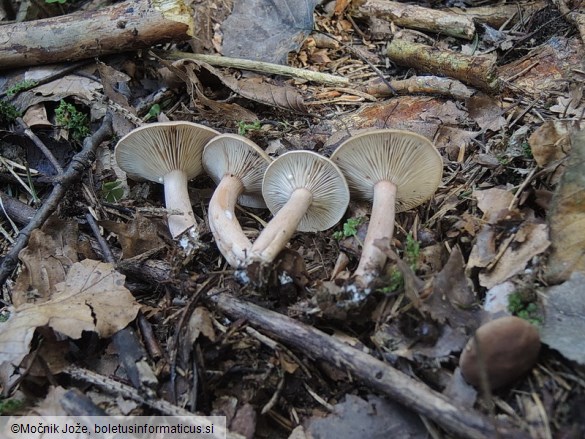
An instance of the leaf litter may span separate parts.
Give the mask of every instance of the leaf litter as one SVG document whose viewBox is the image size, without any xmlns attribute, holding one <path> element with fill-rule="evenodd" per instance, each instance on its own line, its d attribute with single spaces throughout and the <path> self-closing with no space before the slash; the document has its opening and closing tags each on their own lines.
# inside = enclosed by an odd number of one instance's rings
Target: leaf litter
<svg viewBox="0 0 585 439">
<path fill-rule="evenodd" d="M 188 259 L 170 242 L 158 220 L 136 212 L 138 206 L 164 218 L 160 188 L 128 182 L 106 153 L 116 142 L 104 142 L 97 166 L 65 195 L 54 218 L 31 234 L 26 248 L 19 253 L 21 267 L 3 287 L 6 319 L 0 332 L 1 376 L 5 396 L 23 380 L 43 378 L 42 360 L 57 377 L 74 361 L 86 330 L 107 341 L 127 326 L 140 326 L 140 336 L 127 342 L 146 345 L 139 363 L 154 373 L 159 397 L 194 411 L 226 414 L 231 430 L 247 437 L 330 437 L 363 430 L 364 437 L 376 437 L 377 431 L 423 434 L 436 428 L 376 396 L 351 375 L 274 340 L 242 319 L 233 320 L 214 307 L 202 306 L 197 298 L 205 291 L 226 291 L 326 330 L 448 396 L 462 405 L 490 413 L 485 406 L 496 402 L 495 416 L 511 420 L 537 438 L 585 429 L 579 418 L 571 415 L 583 397 L 581 325 L 582 200 L 583 98 L 583 47 L 576 32 L 551 5 L 532 1 L 523 13 L 477 30 L 477 46 L 445 35 L 408 31 L 380 18 L 361 16 L 341 0 L 322 7 L 302 9 L 303 24 L 274 9 L 275 28 L 295 34 L 272 50 L 264 49 L 274 38 L 251 39 L 263 35 L 230 23 L 242 23 L 247 2 L 239 2 L 231 16 L 215 3 L 199 11 L 200 34 L 190 47 L 244 58 L 269 60 L 348 78 L 352 87 L 337 87 L 299 79 L 255 73 L 193 60 L 165 61 L 164 51 L 124 57 L 111 56 L 60 75 L 48 67 L 9 72 L 0 84 L 0 93 L 31 76 L 43 83 L 17 93 L 10 100 L 57 156 L 71 156 L 54 115 L 59 101 L 64 99 L 89 116 L 94 131 L 106 111 L 112 112 L 118 137 L 153 118 L 203 122 L 223 132 L 239 132 L 274 154 L 303 148 L 328 155 L 348 136 L 368 128 L 406 128 L 433 140 L 444 159 L 444 181 L 433 199 L 421 207 L 398 215 L 395 236 L 380 245 L 390 256 L 376 290 L 363 301 L 338 297 L 338 290 L 359 259 L 370 206 L 352 202 L 344 220 L 329 232 L 295 235 L 266 293 L 238 285 L 217 251 L 204 223 L 202 237 L 206 249 Z M 522 379 L 490 396 L 468 386 L 460 375 L 456 360 L 474 331 L 495 314 L 509 314 L 511 297 L 526 308 L 532 303 L 544 346 L 537 366 Z M 472 57 L 478 49 L 497 59 L 501 90 L 488 94 L 475 91 L 472 82 L 447 82 L 434 71 L 416 73 L 389 60 L 385 48 L 390 37 L 429 40 L 440 49 L 458 49 Z M 26 202 L 29 196 L 16 178 L 27 181 L 27 166 L 37 165 L 32 156 L 23 155 L 11 126 L 2 131 L 0 176 L 8 194 Z M 204 220 L 214 184 L 202 176 L 189 185 L 195 214 Z M 270 216 L 264 211 L 246 208 L 237 212 L 245 234 L 254 240 Z M 91 355 L 100 360 L 95 369 L 105 374 L 126 360 L 118 347 L 115 355 L 95 346 Z M 43 167 L 30 180 L 42 198 L 51 191 L 51 174 Z M 333 234 L 342 231 L 347 218 L 365 218 L 354 236 L 338 241 Z M 121 201 L 106 201 L 103 183 L 116 180 L 125 188 Z M 87 211 L 97 220 L 105 244 L 88 228 Z M 118 263 L 100 262 L 106 244 Z M 389 77 L 397 95 L 377 76 L 376 68 Z M 16 236 L 10 222 L 2 222 L 4 233 Z M 45 400 L 59 413 L 58 401 L 48 394 Z M 254 48 L 254 55 L 236 50 L 234 46 Z M 541 24 L 560 19 L 558 30 Z M 103 399 L 96 388 L 86 394 Z M 136 317 L 141 305 L 147 320 Z M 420 250 L 408 247 L 413 237 Z M 486 302 L 498 302 L 495 312 Z M 127 404 L 106 398 L 111 405 Z"/>
</svg>

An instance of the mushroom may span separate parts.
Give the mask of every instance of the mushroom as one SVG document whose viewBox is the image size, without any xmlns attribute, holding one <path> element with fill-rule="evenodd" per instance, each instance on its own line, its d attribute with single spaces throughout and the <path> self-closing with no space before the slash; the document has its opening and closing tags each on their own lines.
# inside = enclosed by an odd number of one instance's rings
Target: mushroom
<svg viewBox="0 0 585 439">
<path fill-rule="evenodd" d="M 250 252 L 249 264 L 253 262 L 259 262 L 263 265 L 271 263 L 285 246 L 296 230 L 307 232 L 323 231 L 333 226 L 343 217 L 349 202 L 349 192 L 346 180 L 337 166 L 329 159 L 313 152 L 301 150 L 288 152 L 279 157 L 270 164 L 266 170 L 262 186 L 262 194 L 269 209 L 275 215 L 262 231 L 252 246 Z"/>
<path fill-rule="evenodd" d="M 235 208 L 236 202 L 247 207 L 262 208 L 267 207 L 261 193 L 263 176 L 268 164 L 273 160 L 258 145 L 244 137 L 233 134 L 222 134 L 212 139 L 206 146 L 203 153 L 203 165 L 206 171 L 218 185 L 211 199 L 208 211 L 209 225 L 215 239 L 218 248 L 231 267 L 237 268 L 243 264 L 252 244 L 243 231 L 235 215 Z"/>
<path fill-rule="evenodd" d="M 432 143 L 428 139 L 412 132 L 392 129 L 382 129 L 364 132 L 349 138 L 340 145 L 331 156 L 331 160 L 336 163 L 345 175 L 352 195 L 359 198 L 373 201 L 370 220 L 359 263 L 354 275 L 361 285 L 367 288 L 385 264 L 386 256 L 374 243 L 379 239 L 392 237 L 394 227 L 395 213 L 408 210 L 428 200 L 436 190 L 442 179 L 442 158 Z"/>
<path fill-rule="evenodd" d="M 541 345 L 538 329 L 527 321 L 515 316 L 507 316 L 490 321 L 483 325 L 476 331 L 475 336 L 470 339 L 463 351 L 459 362 L 461 373 L 467 382 L 477 388 L 481 388 L 483 368 L 490 389 L 494 390 L 512 383 L 532 368 L 537 361 Z"/>
<path fill-rule="evenodd" d="M 195 123 L 180 121 L 147 124 L 135 129 L 119 140 L 115 150 L 116 160 L 120 168 L 126 172 L 129 177 L 138 180 L 147 180 L 164 184 L 165 200 L 166 209 L 181 212 L 168 215 L 168 222 L 170 233 L 174 239 L 187 230 L 193 228 L 196 232 L 197 225 L 188 194 L 188 181 L 199 175 L 202 171 L 202 152 L 205 144 L 219 133 L 213 129 Z"/>
</svg>

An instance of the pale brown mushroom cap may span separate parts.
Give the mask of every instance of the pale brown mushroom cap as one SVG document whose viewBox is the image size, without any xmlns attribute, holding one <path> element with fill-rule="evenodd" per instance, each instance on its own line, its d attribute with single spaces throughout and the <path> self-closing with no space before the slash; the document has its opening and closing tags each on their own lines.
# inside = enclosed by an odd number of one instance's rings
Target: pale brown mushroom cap
<svg viewBox="0 0 585 439">
<path fill-rule="evenodd" d="M 268 208 L 274 215 L 285 205 L 296 189 L 304 188 L 310 191 L 312 195 L 312 202 L 299 224 L 296 230 L 306 232 L 311 232 L 325 230 L 332 227 L 340 221 L 346 211 L 349 201 L 349 191 L 347 183 L 340 169 L 329 159 L 313 152 L 312 151 L 292 151 L 282 155 L 268 166 L 265 173 L 262 188 L 262 192 Z"/>
<path fill-rule="evenodd" d="M 205 144 L 220 133 L 210 128 L 196 123 L 181 121 L 173 121 L 148 124 L 135 129 L 119 140 L 115 150 L 116 160 L 121 169 L 125 171 L 131 179 L 146 180 L 162 183 L 165 175 L 174 170 L 180 170 L 186 173 L 188 181 L 202 173 L 202 152 Z"/>
<path fill-rule="evenodd" d="M 347 180 L 350 190 L 356 197 L 372 201 L 374 184 L 383 180 L 389 181 L 397 186 L 396 205 L 396 212 L 406 211 L 428 200 L 434 193 L 441 182 L 443 163 L 441 156 L 432 143 L 424 137 L 412 132 L 392 129 L 379 129 L 365 132 L 349 138 L 340 145 L 331 156 L 331 160 L 336 163 L 343 172 Z"/>
<path fill-rule="evenodd" d="M 202 159 L 205 170 L 217 185 L 226 174 L 230 174 L 240 179 L 244 187 L 243 192 L 238 199 L 238 203 L 246 207 L 261 208 L 266 207 L 262 194 L 262 182 L 264 173 L 272 158 L 253 142 L 245 137 L 234 134 L 222 134 L 210 140 L 205 147 Z"/>
</svg>

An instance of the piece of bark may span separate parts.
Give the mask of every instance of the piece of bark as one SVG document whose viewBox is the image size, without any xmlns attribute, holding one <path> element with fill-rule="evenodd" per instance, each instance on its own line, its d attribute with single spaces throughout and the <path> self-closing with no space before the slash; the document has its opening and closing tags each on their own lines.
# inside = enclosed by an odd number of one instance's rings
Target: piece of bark
<svg viewBox="0 0 585 439">
<path fill-rule="evenodd" d="M 17 225 L 22 226 L 26 225 L 32 219 L 36 213 L 36 209 L 0 191 L 0 200 L 2 204 L 0 207 L 0 217 L 8 217 L 16 223 Z"/>
<path fill-rule="evenodd" d="M 466 16 L 441 10 L 433 9 L 415 5 L 383 0 L 359 0 L 353 2 L 350 10 L 350 14 L 355 17 L 374 17 L 384 19 L 392 22 L 399 26 L 448 35 L 468 40 L 472 39 L 475 33 L 475 27 L 472 19 Z"/>
<path fill-rule="evenodd" d="M 394 96 L 395 92 L 399 94 L 427 94 L 453 97 L 457 99 L 466 99 L 472 96 L 476 91 L 469 88 L 459 81 L 453 79 L 434 76 L 413 76 L 403 80 L 393 80 L 389 82 L 393 89 L 389 88 L 387 84 L 379 78 L 375 78 L 364 85 L 360 90 L 378 98 L 385 97 Z"/>
<path fill-rule="evenodd" d="M 479 412 L 454 405 L 449 399 L 420 382 L 395 369 L 387 364 L 324 333 L 319 330 L 283 315 L 243 301 L 224 293 L 205 295 L 204 300 L 213 303 L 222 311 L 234 318 L 243 319 L 269 333 L 275 338 L 293 346 L 315 360 L 323 360 L 350 373 L 366 384 L 380 392 L 387 394 L 394 400 L 430 419 L 460 437 L 471 438 L 502 437 L 527 438 L 526 433 L 494 419 L 490 419 Z"/>
<path fill-rule="evenodd" d="M 413 68 L 419 71 L 454 78 L 487 92 L 496 92 L 500 86 L 496 73 L 495 59 L 487 56 L 476 56 L 464 55 L 456 52 L 445 50 L 395 37 L 388 46 L 386 52 L 387 56 L 397 64 Z"/>
<path fill-rule="evenodd" d="M 182 0 L 158 0 L 138 1 L 134 0 L 125 2 L 90 12 L 78 12 L 67 15 L 27 22 L 22 22 L 4 25 L 0 37 L 0 69 L 77 60 L 113 53 L 135 50 L 166 42 L 188 40 L 193 34 L 194 22 L 190 10 Z"/>
</svg>

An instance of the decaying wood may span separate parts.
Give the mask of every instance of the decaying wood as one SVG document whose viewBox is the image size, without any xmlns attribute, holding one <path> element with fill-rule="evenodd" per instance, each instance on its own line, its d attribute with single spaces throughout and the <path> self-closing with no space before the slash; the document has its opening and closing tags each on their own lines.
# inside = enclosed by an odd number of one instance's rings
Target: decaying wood
<svg viewBox="0 0 585 439">
<path fill-rule="evenodd" d="M 468 40 L 472 39 L 475 33 L 475 27 L 472 19 L 466 16 L 442 10 L 432 9 L 414 5 L 384 0 L 361 0 L 352 2 L 350 14 L 356 17 L 375 17 L 391 21 L 399 26 L 448 35 Z"/>
<path fill-rule="evenodd" d="M 385 97 L 394 96 L 395 93 L 402 94 L 426 94 L 448 96 L 458 99 L 466 99 L 472 96 L 476 91 L 469 88 L 459 81 L 453 79 L 434 76 L 413 76 L 403 80 L 390 80 L 391 90 L 386 83 L 379 78 L 370 81 L 362 87 L 362 91 L 376 97 Z"/>
<path fill-rule="evenodd" d="M 128 1 L 91 12 L 79 12 L 35 21 L 15 23 L 2 26 L 0 36 L 0 69 L 77 60 L 108 54 L 134 50 L 162 43 L 189 39 L 193 34 L 194 22 L 190 11 L 182 0 L 151 0 L 147 1 Z"/>
<path fill-rule="evenodd" d="M 281 75 L 302 79 L 335 86 L 346 86 L 350 84 L 349 78 L 313 71 L 270 63 L 251 60 L 226 57 L 217 55 L 198 54 L 176 51 L 172 51 L 167 53 L 159 53 L 160 56 L 171 60 L 191 59 L 204 62 L 214 66 L 233 68 L 254 71 L 262 73 Z"/>
<path fill-rule="evenodd" d="M 473 7 L 464 9 L 458 8 L 447 8 L 451 13 L 461 15 L 472 19 L 477 22 L 483 23 L 495 28 L 498 28 L 508 21 L 515 23 L 521 19 L 529 16 L 548 5 L 546 1 L 539 1 L 524 3 L 513 3 Z"/>
<path fill-rule="evenodd" d="M 303 324 L 283 315 L 240 300 L 224 293 L 206 295 L 204 300 L 214 304 L 222 311 L 236 319 L 245 319 L 251 324 L 268 333 L 273 337 L 300 350 L 313 359 L 322 360 L 347 371 L 374 389 L 384 393 L 407 407 L 428 418 L 460 437 L 472 438 L 503 437 L 525 438 L 529 436 L 523 432 L 497 422 L 474 410 L 456 406 L 448 398 L 381 361 L 334 338 L 310 326 Z"/>
<path fill-rule="evenodd" d="M 386 54 L 390 59 L 398 64 L 416 69 L 417 71 L 454 78 L 484 91 L 493 92 L 497 91 L 500 86 L 497 76 L 495 59 L 488 56 L 470 56 L 418 43 L 411 42 L 401 38 L 395 37 L 387 48 Z"/>
</svg>

